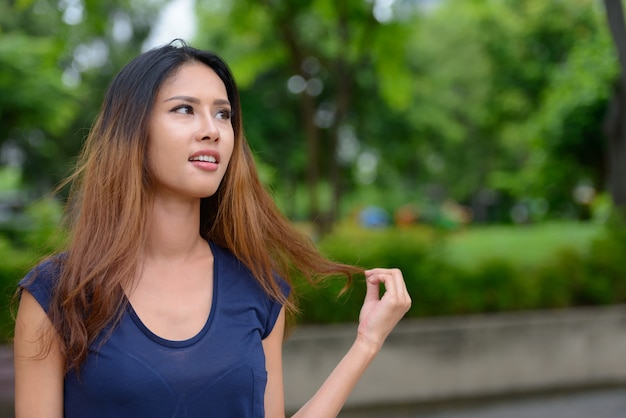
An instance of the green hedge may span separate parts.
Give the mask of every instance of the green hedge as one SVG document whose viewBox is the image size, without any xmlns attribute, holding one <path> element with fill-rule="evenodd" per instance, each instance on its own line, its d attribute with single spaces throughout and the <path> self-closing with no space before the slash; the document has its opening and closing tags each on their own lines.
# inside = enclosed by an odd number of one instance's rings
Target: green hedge
<svg viewBox="0 0 626 418">
<path fill-rule="evenodd" d="M 511 258 L 500 257 L 488 258 L 472 267 L 458 267 L 446 260 L 446 238 L 428 229 L 418 228 L 407 230 L 364 230 L 342 228 L 320 242 L 320 248 L 334 260 L 366 266 L 397 267 L 402 270 L 414 303 L 407 317 L 424 317 L 523 310 L 618 304 L 626 302 L 626 263 L 622 262 L 626 249 L 626 229 L 623 223 L 613 218 L 584 251 L 567 247 L 553 249 L 553 255 L 545 261 L 533 266 L 517 263 Z M 344 281 L 332 279 L 329 284 L 314 288 L 299 282 L 298 288 L 301 293 L 301 322 L 308 323 L 342 322 L 356 320 L 364 295 L 363 277 L 357 279 L 346 296 L 336 297 Z"/>
<path fill-rule="evenodd" d="M 0 258 L 2 261 L 0 264 L 0 341 L 5 341 L 12 335 L 13 329 L 13 322 L 11 301 L 16 289 L 16 284 L 20 277 L 24 276 L 34 259 L 29 252 L 15 249 L 7 238 L 0 236 Z"/>
</svg>

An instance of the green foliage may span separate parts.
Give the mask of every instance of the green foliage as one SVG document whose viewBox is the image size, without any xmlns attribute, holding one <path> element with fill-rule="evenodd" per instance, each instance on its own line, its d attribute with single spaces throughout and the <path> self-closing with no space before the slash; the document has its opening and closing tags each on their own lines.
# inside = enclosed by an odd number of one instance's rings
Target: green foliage
<svg viewBox="0 0 626 418">
<path fill-rule="evenodd" d="M 62 207 L 59 202 L 51 199 L 44 199 L 33 203 L 27 207 L 25 214 L 14 227 L 17 236 L 9 240 L 10 235 L 0 233 L 0 292 L 0 341 L 5 341 L 12 335 L 13 327 L 13 320 L 11 315 L 13 306 L 11 306 L 17 283 L 38 260 L 62 248 L 64 237 L 63 233 L 59 229 L 59 223 Z"/>
<path fill-rule="evenodd" d="M 0 8 L 0 120 L 0 163 L 21 167 L 24 183 L 36 197 L 44 195 L 67 173 L 69 162 L 77 153 L 99 105 L 102 91 L 122 65 L 139 52 L 142 43 L 148 34 L 153 19 L 164 0 L 129 1 L 125 0 L 68 2 L 48 0 L 25 0 L 17 2 L 3 2 Z M 129 32 L 123 37 L 115 29 L 125 24 L 129 25 Z"/>
<path fill-rule="evenodd" d="M 7 341 L 13 333 L 12 302 L 13 296 L 17 288 L 16 285 L 19 279 L 24 276 L 33 262 L 34 258 L 29 252 L 14 248 L 10 241 L 0 234 L 0 258 L 2 261 L 0 264 L 0 341 Z"/>
<path fill-rule="evenodd" d="M 589 183 L 598 190 L 603 190 L 606 182 L 605 160 L 607 149 L 602 124 L 606 114 L 613 81 L 617 75 L 617 65 L 612 46 L 606 30 L 599 30 L 584 37 L 573 47 L 565 64 L 553 70 L 537 111 L 520 127 L 529 141 L 529 151 L 526 165 L 522 171 L 508 173 L 507 187 L 513 193 L 547 198 L 555 211 L 562 210 L 572 201 L 571 192 L 579 183 Z"/>
<path fill-rule="evenodd" d="M 624 254 L 626 254 L 626 224 L 622 218 L 616 214 L 609 218 L 607 224 L 607 228 L 602 236 L 593 243 L 588 259 L 588 273 L 590 278 L 596 278 L 593 283 L 593 289 L 592 296 L 600 303 L 617 303 L 615 302 L 626 300 L 626 265 L 623 261 Z"/>
<path fill-rule="evenodd" d="M 310 209 L 313 191 L 319 191 L 318 201 L 331 203 L 320 212 L 346 207 L 339 198 L 353 206 L 365 205 L 363 189 L 378 188 L 383 201 L 401 204 L 452 199 L 477 209 L 480 194 L 487 189 L 499 191 L 491 217 L 475 215 L 477 220 L 508 220 L 509 206 L 523 199 L 543 199 L 549 203 L 549 216 L 572 216 L 572 187 L 585 180 L 600 190 L 604 187 L 604 140 L 599 132 L 616 64 L 603 16 L 593 0 L 438 1 L 425 8 L 418 2 L 391 2 L 386 20 L 375 13 L 384 3 L 358 0 L 335 0 L 254 2 L 240 0 L 225 2 L 195 2 L 199 26 L 193 45 L 213 50 L 226 58 L 240 84 L 246 133 L 259 158 L 275 170 L 271 186 L 286 197 L 306 188 L 305 198 L 290 215 Z M 24 0 L 0 4 L 0 164 L 20 165 L 24 182 L 36 197 L 43 195 L 67 173 L 98 108 L 104 88 L 118 69 L 140 51 L 164 0 L 58 2 L 53 0 Z M 287 80 L 295 75 L 321 83 L 322 90 L 314 94 L 295 94 L 287 90 Z M 307 182 L 314 168 L 319 172 L 318 187 Z M 311 143 L 319 144 L 319 161 L 312 161 Z M 370 175 L 363 175 L 363 168 L 374 159 Z M 324 124 L 315 118 L 328 117 Z"/>
<path fill-rule="evenodd" d="M 403 230 L 365 230 L 352 225 L 344 225 L 318 243 L 321 251 L 334 260 L 367 268 L 376 267 L 400 268 L 407 277 L 412 277 L 416 280 L 407 283 L 410 292 L 421 292 L 419 280 L 424 276 L 422 269 L 425 264 L 423 262 L 430 254 L 435 232 L 426 228 L 419 228 Z M 343 279 L 331 280 L 314 288 L 300 282 L 297 288 L 300 292 L 300 306 L 304 315 L 303 320 L 309 322 L 338 322 L 357 319 L 365 293 L 365 285 L 362 277 L 355 277 L 355 282 L 345 294 L 338 296 L 345 284 Z"/>
<path fill-rule="evenodd" d="M 60 48 L 59 42 L 52 38 L 40 38 L 36 39 L 19 33 L 2 34 L 0 45 L 0 65 L 3 70 L 0 76 L 0 107 L 2 118 L 11 121 L 2 127 L 23 128 L 38 126 L 44 127 L 53 134 L 58 134 L 68 127 L 68 122 L 76 111 L 73 93 L 71 89 L 61 83 L 62 71 L 57 65 L 58 52 Z M 1 138 L 8 136 L 9 132 L 0 131 Z M 56 100 L 49 100 L 52 96 Z"/>
<path fill-rule="evenodd" d="M 588 0 L 567 1 L 524 0 L 515 2 L 441 1 L 431 14 L 420 20 L 409 47 L 411 67 L 415 69 L 417 83 L 413 84 L 414 103 L 411 118 L 416 131 L 420 133 L 420 153 L 425 170 L 419 173 L 422 181 L 428 180 L 441 184 L 452 198 L 477 205 L 477 197 L 486 187 L 519 200 L 540 196 L 559 204 L 549 208 L 561 216 L 564 202 L 571 202 L 572 185 L 563 181 L 555 182 L 553 174 L 564 166 L 557 163 L 557 169 L 537 176 L 536 164 L 545 162 L 547 166 L 563 161 L 563 155 L 550 145 L 552 141 L 579 141 L 578 155 L 596 156 L 602 148 L 597 138 L 586 138 L 581 142 L 578 137 L 546 133 L 539 138 L 530 131 L 528 122 L 547 113 L 553 116 L 559 100 L 551 100 L 542 111 L 538 109 L 548 95 L 555 97 L 566 92 L 580 99 L 567 101 L 571 111 L 578 114 L 568 122 L 561 113 L 550 121 L 568 127 L 575 121 L 597 131 L 603 122 L 597 106 L 587 107 L 588 101 L 580 100 L 594 91 L 603 96 L 611 82 L 605 76 L 607 67 L 613 66 L 613 51 L 607 42 L 595 42 L 595 51 L 582 68 L 578 51 L 595 38 L 605 37 L 606 31 L 593 2 Z M 567 175 L 558 178 L 575 182 L 598 164 L 580 159 L 568 166 Z M 559 87 L 553 80 L 566 77 L 569 71 L 573 83 Z M 553 158 L 540 158 L 537 153 L 550 153 Z"/>
<path fill-rule="evenodd" d="M 56 200 L 49 198 L 34 202 L 26 209 L 26 217 L 28 220 L 28 227 L 24 229 L 22 236 L 22 242 L 25 247 L 36 251 L 45 254 L 51 253 L 59 250 L 63 245 L 65 237 L 59 227 L 63 209 L 61 203 Z"/>
<path fill-rule="evenodd" d="M 448 261 L 463 268 L 473 268 L 479 264 L 494 258 L 501 258 L 508 259 L 518 267 L 523 268 L 540 264 L 549 260 L 553 255 L 553 248 L 570 248 L 576 253 L 588 251 L 592 240 L 605 227 L 601 224 L 594 222 L 563 222 L 553 221 L 515 227 L 501 225 L 473 226 L 455 231 L 447 236 L 446 256 Z"/>
<path fill-rule="evenodd" d="M 407 317 L 424 317 L 498 312 L 520 310 L 546 309 L 626 303 L 626 268 L 621 260 L 626 252 L 626 229 L 623 223 L 613 219 L 605 227 L 592 229 L 597 232 L 593 235 L 584 225 L 571 223 L 569 235 L 565 234 L 561 241 L 553 240 L 541 248 L 546 253 L 531 264 L 522 252 L 529 241 L 522 242 L 506 251 L 493 254 L 484 254 L 473 263 L 458 263 L 448 256 L 450 244 L 447 237 L 427 228 L 374 230 L 343 227 L 320 242 L 320 248 L 334 259 L 367 267 L 399 267 L 402 271 L 414 303 Z M 301 293 L 302 323 L 356 321 L 366 288 L 360 277 L 344 295 L 337 297 L 344 283 L 340 280 L 333 280 L 316 288 L 298 282 L 297 290 Z M 568 244 L 569 239 L 576 235 L 581 242 L 574 246 Z M 538 238 L 546 233 L 539 228 Z M 566 231 L 565 226 L 560 224 L 560 231 Z M 509 227 L 509 231 L 514 234 L 514 227 Z"/>
<path fill-rule="evenodd" d="M 14 192 L 18 190 L 21 182 L 20 170 L 15 167 L 2 167 L 0 170 L 0 195 Z"/>
<path fill-rule="evenodd" d="M 355 0 L 339 2 L 318 0 L 310 2 L 277 1 L 270 4 L 265 2 L 231 1 L 226 7 L 202 2 L 197 5 L 200 19 L 216 22 L 202 27 L 196 38 L 198 45 L 216 50 L 229 62 L 240 85 L 245 114 L 244 119 L 251 144 L 280 173 L 278 187 L 289 193 L 305 184 L 309 197 L 306 205 L 309 219 L 314 222 L 335 216 L 334 209 L 340 206 L 339 198 L 362 180 L 358 170 L 353 169 L 359 156 L 368 151 L 384 146 L 391 156 L 377 175 L 385 182 L 393 183 L 394 176 L 416 157 L 405 152 L 415 137 L 410 131 L 404 115 L 412 100 L 413 76 L 406 65 L 406 45 L 413 30 L 413 12 L 407 21 L 396 20 L 383 24 L 375 18 L 372 3 Z M 354 145 L 352 155 L 340 159 L 337 149 L 342 147 L 341 134 L 346 128 L 352 130 Z M 303 85 L 302 90 L 286 88 L 293 76 Z M 393 135 L 405 138 L 403 142 L 389 142 L 390 132 L 389 126 L 393 126 Z M 317 204 L 323 200 L 331 201 L 330 208 Z M 331 185 L 325 194 L 319 185 L 324 183 Z"/>
</svg>

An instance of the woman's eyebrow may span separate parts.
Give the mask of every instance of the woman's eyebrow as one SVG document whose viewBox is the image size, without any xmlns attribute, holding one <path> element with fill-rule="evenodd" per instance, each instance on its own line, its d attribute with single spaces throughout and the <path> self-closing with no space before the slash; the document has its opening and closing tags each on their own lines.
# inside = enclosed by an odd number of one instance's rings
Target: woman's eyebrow
<svg viewBox="0 0 626 418">
<path fill-rule="evenodd" d="M 229 106 L 231 105 L 229 101 L 225 99 L 217 99 L 213 102 L 215 106 L 216 105 L 225 105 Z"/>
<path fill-rule="evenodd" d="M 174 96 L 164 100 L 164 102 L 166 102 L 174 100 L 180 100 L 192 103 L 196 103 L 197 104 L 201 102 L 198 98 L 191 96 L 182 96 L 178 95 L 180 96 Z M 224 99 L 217 99 L 212 103 L 215 105 L 226 105 L 230 106 L 230 102 L 228 100 Z"/>
<path fill-rule="evenodd" d="M 200 101 L 198 98 L 190 96 L 174 96 L 164 100 L 164 102 L 166 102 L 174 100 L 180 100 L 189 102 L 194 103 L 200 103 Z"/>
</svg>

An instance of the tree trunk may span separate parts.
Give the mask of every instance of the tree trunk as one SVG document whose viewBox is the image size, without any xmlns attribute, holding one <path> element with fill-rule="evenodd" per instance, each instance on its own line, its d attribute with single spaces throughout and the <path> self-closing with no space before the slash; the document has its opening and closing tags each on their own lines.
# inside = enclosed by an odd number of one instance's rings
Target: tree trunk
<svg viewBox="0 0 626 418">
<path fill-rule="evenodd" d="M 615 206 L 622 214 L 626 214 L 626 99 L 625 95 L 626 89 L 626 24 L 621 0 L 604 0 L 604 4 L 608 23 L 616 50 L 620 66 L 620 75 L 616 83 L 613 99 L 611 100 L 605 121 L 604 129 L 608 142 L 608 189 L 612 197 Z"/>
<path fill-rule="evenodd" d="M 314 224 L 317 234 L 322 228 L 318 195 L 318 187 L 320 179 L 320 133 L 319 128 L 315 125 L 314 120 L 316 109 L 315 99 L 304 92 L 300 95 L 299 103 L 301 118 L 306 142 L 307 156 L 307 166 L 306 177 L 309 200 L 308 220 Z M 285 17 L 273 14 L 276 26 L 289 53 L 290 63 L 292 70 L 294 74 L 299 74 L 301 70 L 301 65 L 305 56 L 305 48 L 297 42 L 298 40 L 292 26 L 293 22 L 292 15 L 288 13 Z M 270 7 L 269 3 L 265 4 Z"/>
<path fill-rule="evenodd" d="M 331 202 L 326 226 L 328 230 L 338 218 L 342 193 L 341 171 L 337 153 L 339 137 L 339 129 L 344 122 L 351 104 L 352 94 L 352 75 L 348 69 L 348 64 L 346 60 L 351 39 L 347 25 L 347 13 L 345 9 L 345 4 L 340 2 L 338 6 L 340 10 L 337 26 L 338 38 L 340 40 L 341 50 L 335 62 L 336 77 L 338 81 L 338 90 L 336 96 L 336 111 L 335 120 L 330 130 L 330 155 L 329 178 L 331 185 Z"/>
<path fill-rule="evenodd" d="M 324 229 L 321 225 L 319 201 L 318 196 L 318 186 L 320 178 L 320 134 L 319 129 L 314 122 L 316 107 L 313 98 L 302 92 L 300 99 L 301 111 L 307 146 L 307 183 L 309 195 L 309 220 L 316 225 L 316 229 Z"/>
</svg>

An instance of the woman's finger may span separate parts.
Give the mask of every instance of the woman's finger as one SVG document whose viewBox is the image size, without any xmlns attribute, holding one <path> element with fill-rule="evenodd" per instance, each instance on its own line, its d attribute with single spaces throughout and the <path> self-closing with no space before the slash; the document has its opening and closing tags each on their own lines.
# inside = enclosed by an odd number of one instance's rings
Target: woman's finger
<svg viewBox="0 0 626 418">
<path fill-rule="evenodd" d="M 374 277 L 366 278 L 366 292 L 365 301 L 374 301 L 380 299 L 380 281 Z"/>
<path fill-rule="evenodd" d="M 389 293 L 386 298 L 396 298 L 400 304 L 410 304 L 410 298 L 401 271 L 398 269 L 383 269 L 379 268 L 366 271 L 366 275 L 368 284 L 373 282 L 378 283 L 383 283 L 385 287 L 385 294 Z"/>
</svg>

